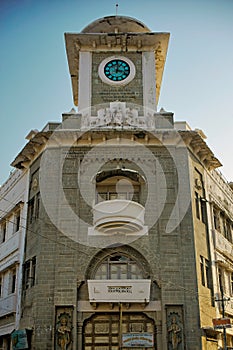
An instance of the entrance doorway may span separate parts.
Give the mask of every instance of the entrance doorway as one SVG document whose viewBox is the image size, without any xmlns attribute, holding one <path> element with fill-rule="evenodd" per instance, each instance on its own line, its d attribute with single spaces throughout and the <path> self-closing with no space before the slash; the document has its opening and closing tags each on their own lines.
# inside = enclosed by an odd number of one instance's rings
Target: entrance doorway
<svg viewBox="0 0 233 350">
<path fill-rule="evenodd" d="M 124 313 L 122 316 L 122 323 L 120 327 L 120 315 L 116 313 L 105 313 L 101 314 L 96 314 L 86 321 L 84 325 L 84 329 L 83 350 L 121 350 L 119 349 L 149 350 L 156 349 L 155 326 L 154 321 L 145 315 L 141 313 Z M 153 334 L 154 345 L 150 347 L 121 347 L 119 346 L 120 342 L 119 335 L 121 331 L 123 335 L 126 335 L 132 333 L 136 334 L 143 333 Z"/>
</svg>

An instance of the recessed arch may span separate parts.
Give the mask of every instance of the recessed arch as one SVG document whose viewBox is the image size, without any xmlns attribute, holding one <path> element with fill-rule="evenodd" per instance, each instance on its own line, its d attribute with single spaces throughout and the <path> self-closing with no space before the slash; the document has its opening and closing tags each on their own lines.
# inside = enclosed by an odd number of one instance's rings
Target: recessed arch
<svg viewBox="0 0 233 350">
<path fill-rule="evenodd" d="M 102 182 L 108 178 L 112 177 L 117 176 L 127 177 L 133 181 L 140 183 L 144 183 L 146 182 L 144 176 L 143 176 L 137 171 L 129 169 L 121 168 L 123 169 L 119 169 L 115 168 L 117 169 L 105 170 L 103 170 L 97 173 L 95 179 L 96 183 Z"/>
<path fill-rule="evenodd" d="M 96 203 L 107 200 L 120 199 L 131 200 L 142 204 L 140 196 L 141 191 L 141 187 L 145 185 L 145 181 L 144 177 L 135 170 L 127 169 L 109 169 L 107 170 L 103 170 L 98 173 L 95 178 L 96 188 Z"/>
</svg>

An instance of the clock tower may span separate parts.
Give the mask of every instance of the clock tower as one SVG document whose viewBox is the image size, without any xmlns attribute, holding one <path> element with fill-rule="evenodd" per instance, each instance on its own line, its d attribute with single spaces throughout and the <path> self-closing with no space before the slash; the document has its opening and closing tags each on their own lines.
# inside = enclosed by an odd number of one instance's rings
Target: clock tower
<svg viewBox="0 0 233 350">
<path fill-rule="evenodd" d="M 141 22 L 132 18 L 123 16 L 109 16 L 96 20 L 89 25 L 79 34 L 65 33 L 66 46 L 68 61 L 72 84 L 74 104 L 79 106 L 79 111 L 101 104 L 108 104 L 115 101 L 120 101 L 129 104 L 133 104 L 156 110 L 159 97 L 162 78 L 166 56 L 169 38 L 169 33 L 153 33 Z"/>
<path fill-rule="evenodd" d="M 62 115 L 62 123 L 48 123 L 42 130 L 29 132 L 27 143 L 11 164 L 28 176 L 25 201 L 28 208 L 25 226 L 25 245 L 22 270 L 22 283 L 19 319 L 20 331 L 29 336 L 30 349 L 51 350 L 116 350 L 128 348 L 179 350 L 215 349 L 222 345 L 219 332 L 211 327 L 212 321 L 221 314 L 221 310 L 215 309 L 214 297 L 219 291 L 217 285 L 218 275 L 229 277 L 228 270 L 233 271 L 233 262 L 229 258 L 232 247 L 230 205 L 230 190 L 214 169 L 221 165 L 205 142 L 203 131 L 191 129 L 185 122 L 173 122 L 173 113 L 164 110 L 156 111 L 159 97 L 169 38 L 169 33 L 153 33 L 140 21 L 125 16 L 108 16 L 92 22 L 80 33 L 66 33 L 65 37 L 74 103 L 79 109 Z M 4 313 L 0 311 L 0 337 L 7 320 L 13 320 L 11 305 L 16 295 L 9 289 L 10 294 L 0 300 Z M 10 251 L 9 259 L 3 263 L 2 276 L 7 284 L 15 276 L 17 267 Z M 4 231 L 14 213 L 16 207 L 8 207 L 8 213 L 1 219 Z M 227 225 L 228 233 L 220 232 L 214 222 L 220 220 Z M 219 205 L 226 200 L 229 205 L 225 209 Z M 233 312 L 226 308 L 233 324 Z M 6 245 L 3 241 L 0 252 L 4 252 Z M 228 339 L 233 345 L 233 337 L 228 333 Z M 21 237 L 20 232 L 14 232 L 16 239 Z M 4 272 L 9 260 L 8 272 Z M 216 253 L 220 260 L 215 262 Z M 224 245 L 227 255 L 221 249 Z"/>
</svg>

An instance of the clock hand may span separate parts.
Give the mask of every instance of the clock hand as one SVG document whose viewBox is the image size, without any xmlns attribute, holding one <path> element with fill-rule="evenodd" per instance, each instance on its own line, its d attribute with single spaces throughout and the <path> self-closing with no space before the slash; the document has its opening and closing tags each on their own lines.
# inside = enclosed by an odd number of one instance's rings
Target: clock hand
<svg viewBox="0 0 233 350">
<path fill-rule="evenodd" d="M 118 61 L 116 68 L 116 73 L 120 72 L 119 71 L 119 63 Z"/>
</svg>

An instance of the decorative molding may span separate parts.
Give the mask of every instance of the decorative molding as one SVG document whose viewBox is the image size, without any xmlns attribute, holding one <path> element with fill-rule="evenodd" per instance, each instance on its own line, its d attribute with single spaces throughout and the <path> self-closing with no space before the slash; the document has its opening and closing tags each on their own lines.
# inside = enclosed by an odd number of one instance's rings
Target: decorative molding
<svg viewBox="0 0 233 350">
<path fill-rule="evenodd" d="M 138 116 L 138 110 L 133 108 L 127 107 L 125 102 L 115 101 L 110 103 L 109 107 L 104 108 L 100 108 L 97 112 L 97 116 L 84 115 L 82 116 L 81 129 L 84 130 L 88 130 L 91 128 L 102 127 L 119 128 L 123 129 L 134 128 L 142 128 L 145 130 L 155 130 L 155 120 L 154 116 L 149 112 L 143 116 Z"/>
</svg>

